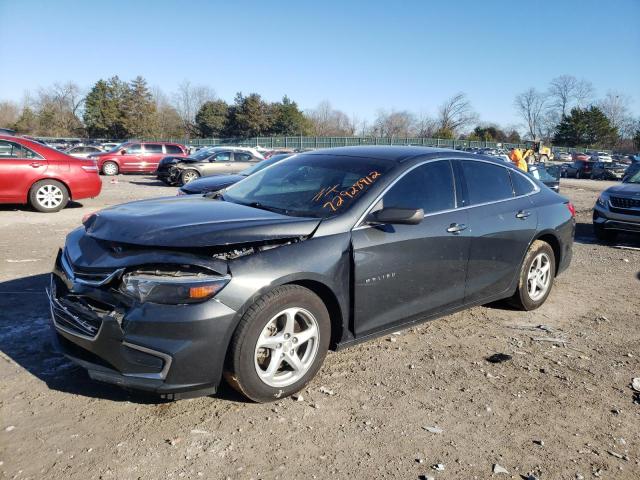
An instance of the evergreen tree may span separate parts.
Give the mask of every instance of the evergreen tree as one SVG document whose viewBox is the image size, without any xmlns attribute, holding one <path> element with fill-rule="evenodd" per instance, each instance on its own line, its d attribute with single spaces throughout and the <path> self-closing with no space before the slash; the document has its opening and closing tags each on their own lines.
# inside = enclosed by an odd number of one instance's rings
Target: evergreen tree
<svg viewBox="0 0 640 480">
<path fill-rule="evenodd" d="M 195 119 L 201 136 L 206 138 L 209 137 L 219 137 L 224 135 L 228 128 L 229 124 L 229 107 L 227 103 L 221 100 L 209 101 L 204 103 L 196 115 Z"/>
<path fill-rule="evenodd" d="M 570 147 L 583 146 L 587 147 L 594 146 L 604 147 L 613 145 L 618 138 L 618 134 L 617 130 L 599 108 L 593 106 L 587 109 L 573 108 L 569 116 L 564 117 L 557 127 L 554 143 Z"/>
<path fill-rule="evenodd" d="M 280 103 L 274 103 L 272 106 L 272 125 L 270 134 L 275 135 L 308 135 L 311 129 L 310 122 L 298 108 L 297 104 L 285 95 Z"/>
<path fill-rule="evenodd" d="M 262 99 L 260 95 L 253 93 L 245 97 L 240 92 L 236 95 L 234 109 L 232 110 L 233 116 L 230 123 L 230 133 L 234 136 L 245 138 L 258 136 L 268 134 L 271 128 L 270 122 L 269 107 Z"/>
<path fill-rule="evenodd" d="M 127 86 L 121 106 L 121 113 L 122 123 L 127 137 L 141 138 L 151 136 L 155 130 L 155 122 L 156 106 L 152 96 L 143 77 L 138 76 Z"/>
</svg>

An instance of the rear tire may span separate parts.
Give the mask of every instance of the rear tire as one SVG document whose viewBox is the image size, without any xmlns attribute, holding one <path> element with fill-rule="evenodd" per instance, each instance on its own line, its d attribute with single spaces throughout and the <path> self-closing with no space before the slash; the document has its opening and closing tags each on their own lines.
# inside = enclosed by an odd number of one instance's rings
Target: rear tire
<svg viewBox="0 0 640 480">
<path fill-rule="evenodd" d="M 233 336 L 225 368 L 225 378 L 232 387 L 248 398 L 256 402 L 270 402 L 286 397 L 302 389 L 316 374 L 323 362 L 329 347 L 331 331 L 331 322 L 326 306 L 318 296 L 306 288 L 296 285 L 285 285 L 276 288 L 258 299 L 244 314 Z"/>
<path fill-rule="evenodd" d="M 117 175 L 119 172 L 119 165 L 114 162 L 108 161 L 103 164 L 102 169 L 102 173 L 105 175 L 110 176 Z"/>
<path fill-rule="evenodd" d="M 31 188 L 29 192 L 29 204 L 36 210 L 45 213 L 51 213 L 59 211 L 65 207 L 69 200 L 69 194 L 67 188 L 60 182 L 53 180 L 42 180 L 35 183 Z"/>
<path fill-rule="evenodd" d="M 609 243 L 614 241 L 617 237 L 617 231 L 608 230 L 604 229 L 601 225 L 593 224 L 594 233 L 597 239 L 602 242 Z"/>
<path fill-rule="evenodd" d="M 519 278 L 518 287 L 514 295 L 510 298 L 509 302 L 516 308 L 527 311 L 533 310 L 539 308 L 547 299 L 552 289 L 556 268 L 556 262 L 555 255 L 551 246 L 547 243 L 541 240 L 537 240 L 532 243 L 522 264 Z"/>
</svg>

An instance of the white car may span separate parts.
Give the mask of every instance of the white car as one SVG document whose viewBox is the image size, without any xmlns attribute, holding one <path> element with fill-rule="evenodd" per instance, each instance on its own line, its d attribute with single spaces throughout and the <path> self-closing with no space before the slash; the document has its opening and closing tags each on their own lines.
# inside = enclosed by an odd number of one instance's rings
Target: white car
<svg viewBox="0 0 640 480">
<path fill-rule="evenodd" d="M 605 152 L 597 152 L 591 156 L 591 161 L 600 162 L 612 162 L 613 160 L 610 154 L 609 154 Z"/>
</svg>

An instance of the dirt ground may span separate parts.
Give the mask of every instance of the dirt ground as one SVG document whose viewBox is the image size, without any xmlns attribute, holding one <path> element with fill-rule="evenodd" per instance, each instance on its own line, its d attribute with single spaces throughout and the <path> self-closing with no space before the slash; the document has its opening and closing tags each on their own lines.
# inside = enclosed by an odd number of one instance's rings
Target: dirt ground
<svg viewBox="0 0 640 480">
<path fill-rule="evenodd" d="M 612 183 L 587 180 L 563 180 L 562 192 L 576 204 L 578 223 L 572 267 L 557 279 L 549 300 L 537 311 L 525 313 L 494 305 L 475 308 L 329 355 L 322 370 L 297 401 L 289 399 L 266 405 L 246 403 L 226 386 L 217 396 L 169 402 L 89 381 L 87 375 L 52 350 L 44 285 L 56 252 L 68 231 L 77 226 L 85 213 L 133 199 L 175 194 L 175 188 L 162 186 L 149 176 L 120 176 L 116 184 L 105 178 L 102 196 L 55 214 L 38 214 L 26 208 L 0 206 L 0 478 L 37 479 L 318 478 L 485 479 L 489 478 L 590 479 L 640 479 L 640 396 L 629 387 L 633 377 L 640 377 L 640 251 L 599 245 L 591 233 L 591 208 L 599 192 Z M 494 365 L 485 359 L 496 352 L 511 355 L 512 359 Z M 622 237 L 621 243 L 640 248 L 640 238 Z M 510 473 L 492 473 L 497 463 Z"/>
</svg>

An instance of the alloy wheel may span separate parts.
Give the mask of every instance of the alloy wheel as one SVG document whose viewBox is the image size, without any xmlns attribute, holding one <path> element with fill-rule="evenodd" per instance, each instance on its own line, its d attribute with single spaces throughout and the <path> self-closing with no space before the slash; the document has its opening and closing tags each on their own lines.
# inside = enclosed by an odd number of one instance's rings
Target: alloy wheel
<svg viewBox="0 0 640 480">
<path fill-rule="evenodd" d="M 115 175 L 118 173 L 118 169 L 117 165 L 111 162 L 108 162 L 103 165 L 103 173 L 108 176 Z"/>
<path fill-rule="evenodd" d="M 199 176 L 196 172 L 192 171 L 186 171 L 182 174 L 182 178 L 183 184 L 186 184 L 191 182 L 199 178 Z"/>
<path fill-rule="evenodd" d="M 256 343 L 254 357 L 255 369 L 260 379 L 266 384 L 272 387 L 285 387 L 293 384 L 302 378 L 308 371 L 313 364 L 318 351 L 319 329 L 317 320 L 309 311 L 298 307 L 293 307 L 282 311 L 272 317 L 263 329 Z"/>
<path fill-rule="evenodd" d="M 47 209 L 53 209 L 58 207 L 62 202 L 64 198 L 64 194 L 58 186 L 50 184 L 45 184 L 40 187 L 36 192 L 36 200 L 38 204 Z"/>
<path fill-rule="evenodd" d="M 551 277 L 551 261 L 549 257 L 546 253 L 542 252 L 537 255 L 532 262 L 527 277 L 527 288 L 528 294 L 532 301 L 536 301 L 543 297 L 549 288 Z"/>
</svg>

